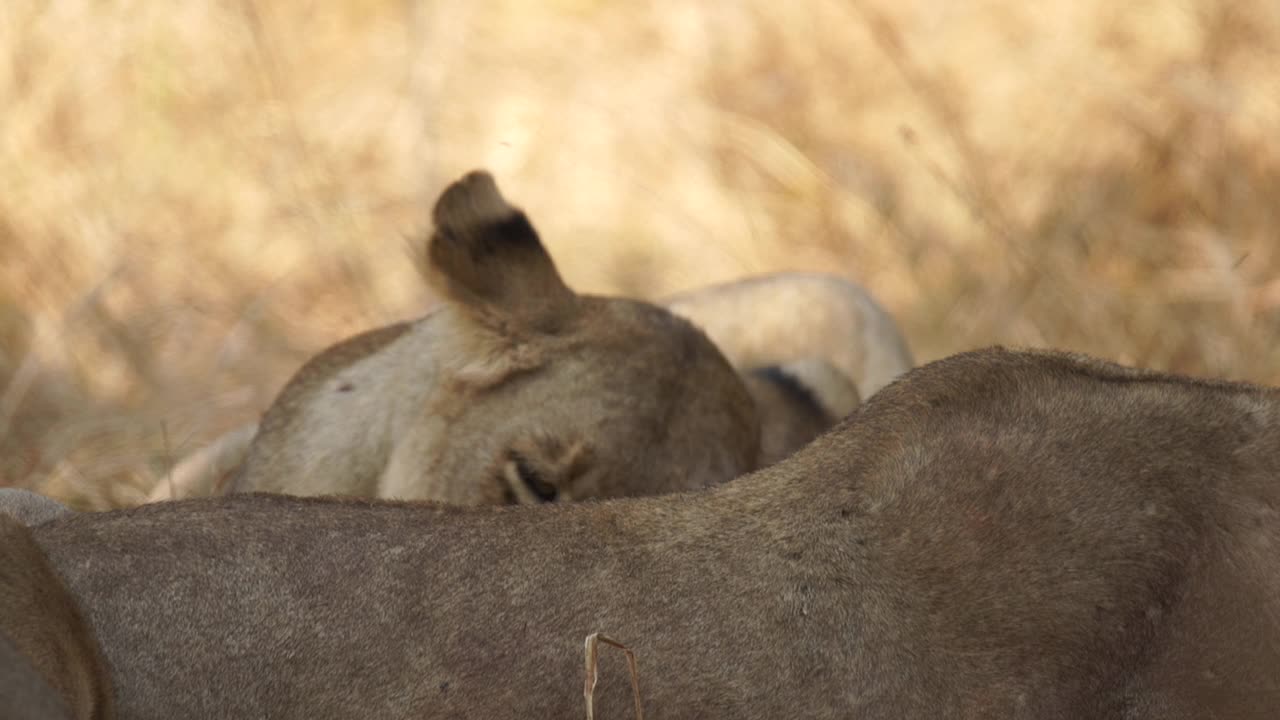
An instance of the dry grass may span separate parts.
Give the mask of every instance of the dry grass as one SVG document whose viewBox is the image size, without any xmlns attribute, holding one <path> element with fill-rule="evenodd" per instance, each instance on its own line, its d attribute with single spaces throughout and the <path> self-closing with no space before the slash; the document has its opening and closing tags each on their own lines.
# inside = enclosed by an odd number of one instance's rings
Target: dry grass
<svg viewBox="0 0 1280 720">
<path fill-rule="evenodd" d="M 580 288 L 652 296 L 712 281 L 777 269 L 835 269 L 865 283 L 897 314 L 921 360 L 995 342 L 1072 348 L 1139 365 L 1275 383 L 1280 381 L 1280 8 L 1267 0 L 1182 0 L 941 3 L 919 0 L 604 3 L 591 0 L 470 3 L 317 1 L 145 3 L 127 0 L 6 0 L 0 20 L 0 477 L 92 508 L 130 503 L 175 458 L 259 412 L 304 356 L 355 330 L 418 313 L 428 300 L 404 251 L 441 186 L 468 168 L 487 166 L 539 224 L 568 280 Z"/>
<path fill-rule="evenodd" d="M 586 720 L 595 720 L 594 695 L 599 679 L 598 657 L 600 643 L 619 650 L 625 655 L 629 675 L 632 685 L 635 720 L 643 720 L 643 705 L 640 692 L 638 667 L 634 651 L 625 645 L 596 631 L 586 637 L 584 643 L 584 662 L 585 668 L 584 695 Z"/>
</svg>

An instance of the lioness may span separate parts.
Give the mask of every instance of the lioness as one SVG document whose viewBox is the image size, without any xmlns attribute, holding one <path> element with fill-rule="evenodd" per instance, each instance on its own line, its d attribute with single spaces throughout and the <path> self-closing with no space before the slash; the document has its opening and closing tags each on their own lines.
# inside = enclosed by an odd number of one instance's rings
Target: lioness
<svg viewBox="0 0 1280 720">
<path fill-rule="evenodd" d="M 577 295 L 564 285 L 525 215 L 505 202 L 489 175 L 475 172 L 444 191 L 433 213 L 436 229 L 428 244 L 426 278 L 446 296 L 445 305 L 417 322 L 375 330 L 332 347 L 305 364 L 256 426 L 240 427 L 180 464 L 152 493 L 152 499 L 251 490 L 431 499 L 468 504 L 561 500 L 658 493 L 719 482 L 792 453 L 858 404 L 853 383 L 822 358 L 791 357 L 773 366 L 744 368 L 740 380 L 698 329 L 648 303 Z"/>
<path fill-rule="evenodd" d="M 31 530 L 89 613 L 108 655 L 122 711 L 135 718 L 570 718 L 582 713 L 582 642 L 599 630 L 627 643 L 637 655 L 645 714 L 655 718 L 1124 718 L 1273 718 L 1280 684 L 1280 390 L 1145 372 L 1072 355 L 992 349 L 953 357 L 917 368 L 876 394 L 843 423 L 783 462 L 719 487 L 667 496 L 539 507 L 457 508 L 426 504 L 250 495 L 155 504 L 122 511 L 64 516 Z M 599 717 L 630 717 L 631 692 L 621 660 L 605 654 L 595 701 Z"/>
<path fill-rule="evenodd" d="M 852 380 L 826 358 L 802 357 L 779 326 L 783 334 L 775 338 L 780 349 L 774 353 L 780 360 L 775 364 L 742 367 L 741 376 L 755 403 L 760 424 L 760 466 L 770 465 L 794 452 L 853 410 L 860 401 L 859 391 Z M 259 426 L 251 422 L 219 436 L 213 442 L 182 459 L 167 476 L 157 482 L 148 499 L 153 501 L 222 494 L 228 488 L 246 457 Z M 852 343 L 859 342 L 855 326 L 844 335 Z M 848 360 L 849 351 L 838 351 L 835 360 Z M 681 306 L 687 312 L 694 301 L 687 296 Z M 316 363 L 323 364 L 330 349 L 317 358 Z M 800 280 L 809 285 L 810 279 L 806 277 Z M 811 337 L 806 328 L 803 336 Z M 658 367 L 654 372 L 668 371 Z M 719 299 L 718 291 L 712 298 Z M 733 327 L 727 323 L 720 327 Z"/>
<path fill-rule="evenodd" d="M 434 230 L 425 252 L 424 273 L 446 300 L 419 321 L 377 329 L 341 343 L 308 362 L 287 385 L 265 415 L 231 490 L 432 499 L 461 504 L 532 502 L 659 493 L 720 483 L 757 467 L 761 432 L 754 402 L 740 378 L 705 335 L 681 318 L 648 303 L 576 294 L 565 285 L 526 216 L 503 199 L 489 173 L 473 172 L 444 190 L 433 211 Z"/>
<path fill-rule="evenodd" d="M 24 524 L 8 512 L 0 511 L 0 716 L 6 720 L 105 720 L 115 717 L 108 676 L 97 643 L 56 573 Z"/>
</svg>

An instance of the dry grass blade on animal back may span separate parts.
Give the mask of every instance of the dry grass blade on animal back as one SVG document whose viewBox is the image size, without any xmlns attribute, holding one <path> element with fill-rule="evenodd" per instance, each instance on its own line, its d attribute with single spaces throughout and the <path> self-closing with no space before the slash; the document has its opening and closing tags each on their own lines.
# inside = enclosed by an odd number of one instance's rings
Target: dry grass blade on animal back
<svg viewBox="0 0 1280 720">
<path fill-rule="evenodd" d="M 585 640 L 585 665 L 586 675 L 584 689 L 584 694 L 587 720 L 594 720 L 594 692 L 598 679 L 597 668 L 598 644 L 602 642 L 623 651 L 626 657 L 632 684 L 636 720 L 643 720 L 643 713 L 639 687 L 638 672 L 635 656 L 633 651 L 621 643 L 601 633 L 597 632 L 589 635 Z"/>
</svg>

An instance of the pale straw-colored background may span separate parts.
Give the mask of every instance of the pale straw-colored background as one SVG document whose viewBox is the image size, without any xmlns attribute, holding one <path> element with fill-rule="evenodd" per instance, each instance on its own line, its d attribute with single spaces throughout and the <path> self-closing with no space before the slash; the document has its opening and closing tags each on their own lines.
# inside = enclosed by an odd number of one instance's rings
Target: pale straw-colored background
<svg viewBox="0 0 1280 720">
<path fill-rule="evenodd" d="M 992 343 L 1067 347 L 1134 364 L 1214 376 L 1280 383 L 1280 5 L 1270 0 L 967 0 L 861 0 L 385 2 L 349 0 L 5 0 L 0 8 L 0 483 L 36 487 L 87 508 L 131 503 L 175 459 L 258 413 L 304 357 L 347 334 L 422 312 L 429 300 L 406 252 L 443 184 L 475 166 L 492 169 L 507 195 L 528 210 L 570 283 L 580 289 L 647 296 L 778 269 L 829 269 L 863 282 L 898 317 L 920 361 Z"/>
</svg>

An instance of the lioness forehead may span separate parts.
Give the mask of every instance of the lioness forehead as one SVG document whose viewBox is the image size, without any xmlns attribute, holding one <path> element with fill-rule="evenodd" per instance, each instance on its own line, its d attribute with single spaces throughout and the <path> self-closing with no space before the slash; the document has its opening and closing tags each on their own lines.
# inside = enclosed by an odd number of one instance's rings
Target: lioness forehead
<svg viewBox="0 0 1280 720">
<path fill-rule="evenodd" d="M 602 346 L 618 345 L 637 351 L 675 351 L 686 360 L 692 360 L 697 352 L 715 349 L 709 339 L 691 323 L 661 307 L 642 301 L 610 297 L 588 296 L 584 298 L 584 311 L 580 331 Z"/>
</svg>

